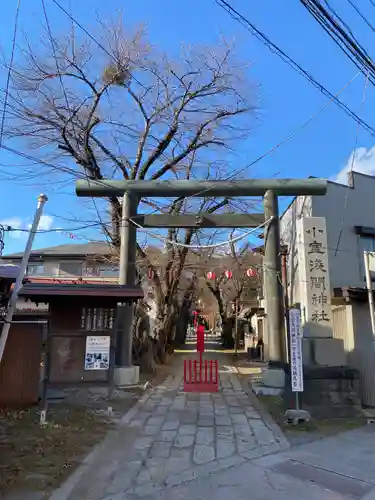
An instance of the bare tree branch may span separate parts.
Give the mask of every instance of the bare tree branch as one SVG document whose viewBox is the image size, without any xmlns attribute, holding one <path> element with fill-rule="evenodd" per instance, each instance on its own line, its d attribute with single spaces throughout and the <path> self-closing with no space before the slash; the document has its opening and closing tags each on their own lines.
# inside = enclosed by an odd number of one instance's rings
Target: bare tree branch
<svg viewBox="0 0 375 500">
<path fill-rule="evenodd" d="M 27 176 L 55 172 L 57 182 L 68 182 L 86 176 L 93 179 L 157 179 L 174 177 L 178 179 L 219 179 L 228 174 L 229 156 L 252 129 L 250 123 L 256 107 L 254 97 L 249 90 L 246 65 L 236 61 L 234 47 L 222 42 L 216 47 L 186 48 L 176 60 L 149 44 L 142 28 L 131 36 L 120 20 L 113 25 L 100 24 L 97 35 L 108 54 L 101 53 L 87 36 L 75 34 L 61 38 L 49 36 L 37 46 L 27 41 L 22 47 L 20 63 L 12 70 L 6 130 L 8 139 L 23 139 L 35 156 L 35 167 L 28 167 Z M 151 270 L 150 286 L 154 288 L 158 311 L 158 333 L 164 344 L 172 334 L 170 321 L 187 298 L 191 299 L 198 278 L 192 278 L 187 269 L 197 258 L 190 259 L 190 246 L 200 233 L 196 229 L 184 231 L 171 229 L 167 236 L 166 252 L 151 246 L 143 247 L 138 243 L 138 265 L 141 274 Z M 177 214 L 189 211 L 213 213 L 230 207 L 233 201 L 211 199 L 208 194 L 206 198 L 176 199 L 162 207 L 153 200 L 140 200 L 168 213 Z M 115 249 L 120 247 L 121 205 L 117 198 L 108 198 L 109 213 L 97 214 L 105 234 Z M 226 304 L 222 289 L 213 291 L 221 299 L 223 312 Z M 180 248 L 174 244 L 180 242 L 188 246 Z M 244 293 L 240 285 L 236 293 Z"/>
</svg>

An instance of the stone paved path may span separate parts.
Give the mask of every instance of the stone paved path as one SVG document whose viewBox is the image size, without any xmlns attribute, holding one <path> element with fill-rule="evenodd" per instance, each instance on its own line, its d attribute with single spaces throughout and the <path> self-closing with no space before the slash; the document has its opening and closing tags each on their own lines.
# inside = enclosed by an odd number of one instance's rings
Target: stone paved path
<svg viewBox="0 0 375 500">
<path fill-rule="evenodd" d="M 228 371 L 220 373 L 220 392 L 212 394 L 184 393 L 182 370 L 168 377 L 163 384 L 155 388 L 142 398 L 137 404 L 123 419 L 119 430 L 109 435 L 106 439 L 86 460 L 81 467 L 50 499 L 55 500 L 131 500 L 155 494 L 188 481 L 195 480 L 280 450 L 287 444 L 273 426 L 264 421 L 244 390 L 233 369 L 226 367 Z"/>
</svg>

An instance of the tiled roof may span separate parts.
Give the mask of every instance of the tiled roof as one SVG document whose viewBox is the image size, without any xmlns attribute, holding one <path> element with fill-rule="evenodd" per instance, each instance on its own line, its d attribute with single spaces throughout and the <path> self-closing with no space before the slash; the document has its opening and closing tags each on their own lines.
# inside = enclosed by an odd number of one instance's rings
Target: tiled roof
<svg viewBox="0 0 375 500">
<path fill-rule="evenodd" d="M 31 257 L 43 257 L 54 256 L 71 257 L 97 256 L 102 256 L 100 255 L 110 256 L 116 253 L 114 251 L 107 242 L 101 241 L 96 242 L 91 242 L 83 244 L 68 244 L 32 250 Z M 22 258 L 23 252 L 2 256 L 1 258 L 5 260 L 7 259 Z"/>
<path fill-rule="evenodd" d="M 14 281 L 16 280 L 19 272 L 19 268 L 18 266 L 4 265 L 0 265 L 0 279 L 4 279 Z"/>
<path fill-rule="evenodd" d="M 108 284 L 53 284 L 25 283 L 19 292 L 19 296 L 33 300 L 37 298 L 41 301 L 48 301 L 52 297 L 91 297 L 114 298 L 120 301 L 123 299 L 137 300 L 143 298 L 143 291 L 139 286 L 135 286 Z"/>
</svg>

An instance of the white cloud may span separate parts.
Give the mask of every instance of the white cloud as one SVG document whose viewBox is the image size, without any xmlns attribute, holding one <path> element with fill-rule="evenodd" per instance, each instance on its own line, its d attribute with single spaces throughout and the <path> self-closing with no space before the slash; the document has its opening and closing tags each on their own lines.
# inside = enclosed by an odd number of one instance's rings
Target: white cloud
<svg viewBox="0 0 375 500">
<path fill-rule="evenodd" d="M 375 175 L 375 146 L 370 148 L 360 147 L 353 151 L 349 157 L 345 166 L 338 174 L 334 179 L 335 181 L 343 184 L 347 184 L 347 173 L 352 170 L 361 173 L 369 175 Z"/>
<path fill-rule="evenodd" d="M 28 232 L 24 230 L 28 230 L 31 228 L 31 224 L 19 217 L 11 217 L 11 218 L 0 220 L 0 224 L 1 224 L 5 227 L 10 226 L 13 230 L 9 231 L 7 234 L 14 238 L 18 238 L 27 237 Z M 52 228 L 54 220 L 53 216 L 46 215 L 42 215 L 40 221 L 39 225 L 38 230 L 43 231 L 47 231 Z M 24 231 L 17 231 L 18 229 Z"/>
<path fill-rule="evenodd" d="M 46 215 L 42 215 L 39 223 L 38 230 L 42 230 L 47 231 L 52 228 L 54 219 L 52 216 Z M 28 229 L 32 228 L 31 227 L 31 224 L 28 224 Z"/>
<path fill-rule="evenodd" d="M 0 220 L 0 224 L 4 226 L 6 230 L 8 226 L 14 229 L 22 229 L 23 227 L 23 222 L 21 218 L 15 217 L 11 217 L 11 218 Z M 17 231 L 9 231 L 9 235 L 14 238 L 19 238 L 26 234 L 25 232 Z"/>
</svg>

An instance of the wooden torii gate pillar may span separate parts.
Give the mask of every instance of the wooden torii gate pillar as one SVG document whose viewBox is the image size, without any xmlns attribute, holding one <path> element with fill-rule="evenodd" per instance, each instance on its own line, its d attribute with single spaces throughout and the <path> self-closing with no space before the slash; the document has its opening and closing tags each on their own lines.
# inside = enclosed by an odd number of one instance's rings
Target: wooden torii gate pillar
<svg viewBox="0 0 375 500">
<path fill-rule="evenodd" d="M 325 195 L 327 190 L 327 180 L 312 178 L 308 179 L 259 179 L 203 181 L 189 180 L 131 180 L 127 181 L 113 180 L 81 180 L 76 182 L 76 194 L 80 197 L 123 197 L 119 284 L 134 285 L 136 273 L 136 226 L 130 222 L 130 218 L 143 227 L 180 227 L 184 228 L 217 227 L 231 228 L 242 227 L 258 227 L 262 222 L 270 220 L 265 229 L 264 279 L 267 320 L 268 360 L 275 365 L 283 365 L 287 362 L 286 354 L 284 306 L 282 290 L 278 196 Z M 264 214 L 197 214 L 173 216 L 169 215 L 137 215 L 138 200 L 143 197 L 155 198 L 176 197 L 206 197 L 207 195 L 217 197 L 260 196 L 264 197 Z M 133 308 L 125 305 L 119 305 L 117 316 L 117 341 L 116 356 L 117 374 L 115 378 L 118 384 L 134 383 L 137 374 L 132 366 L 132 332 Z"/>
</svg>

